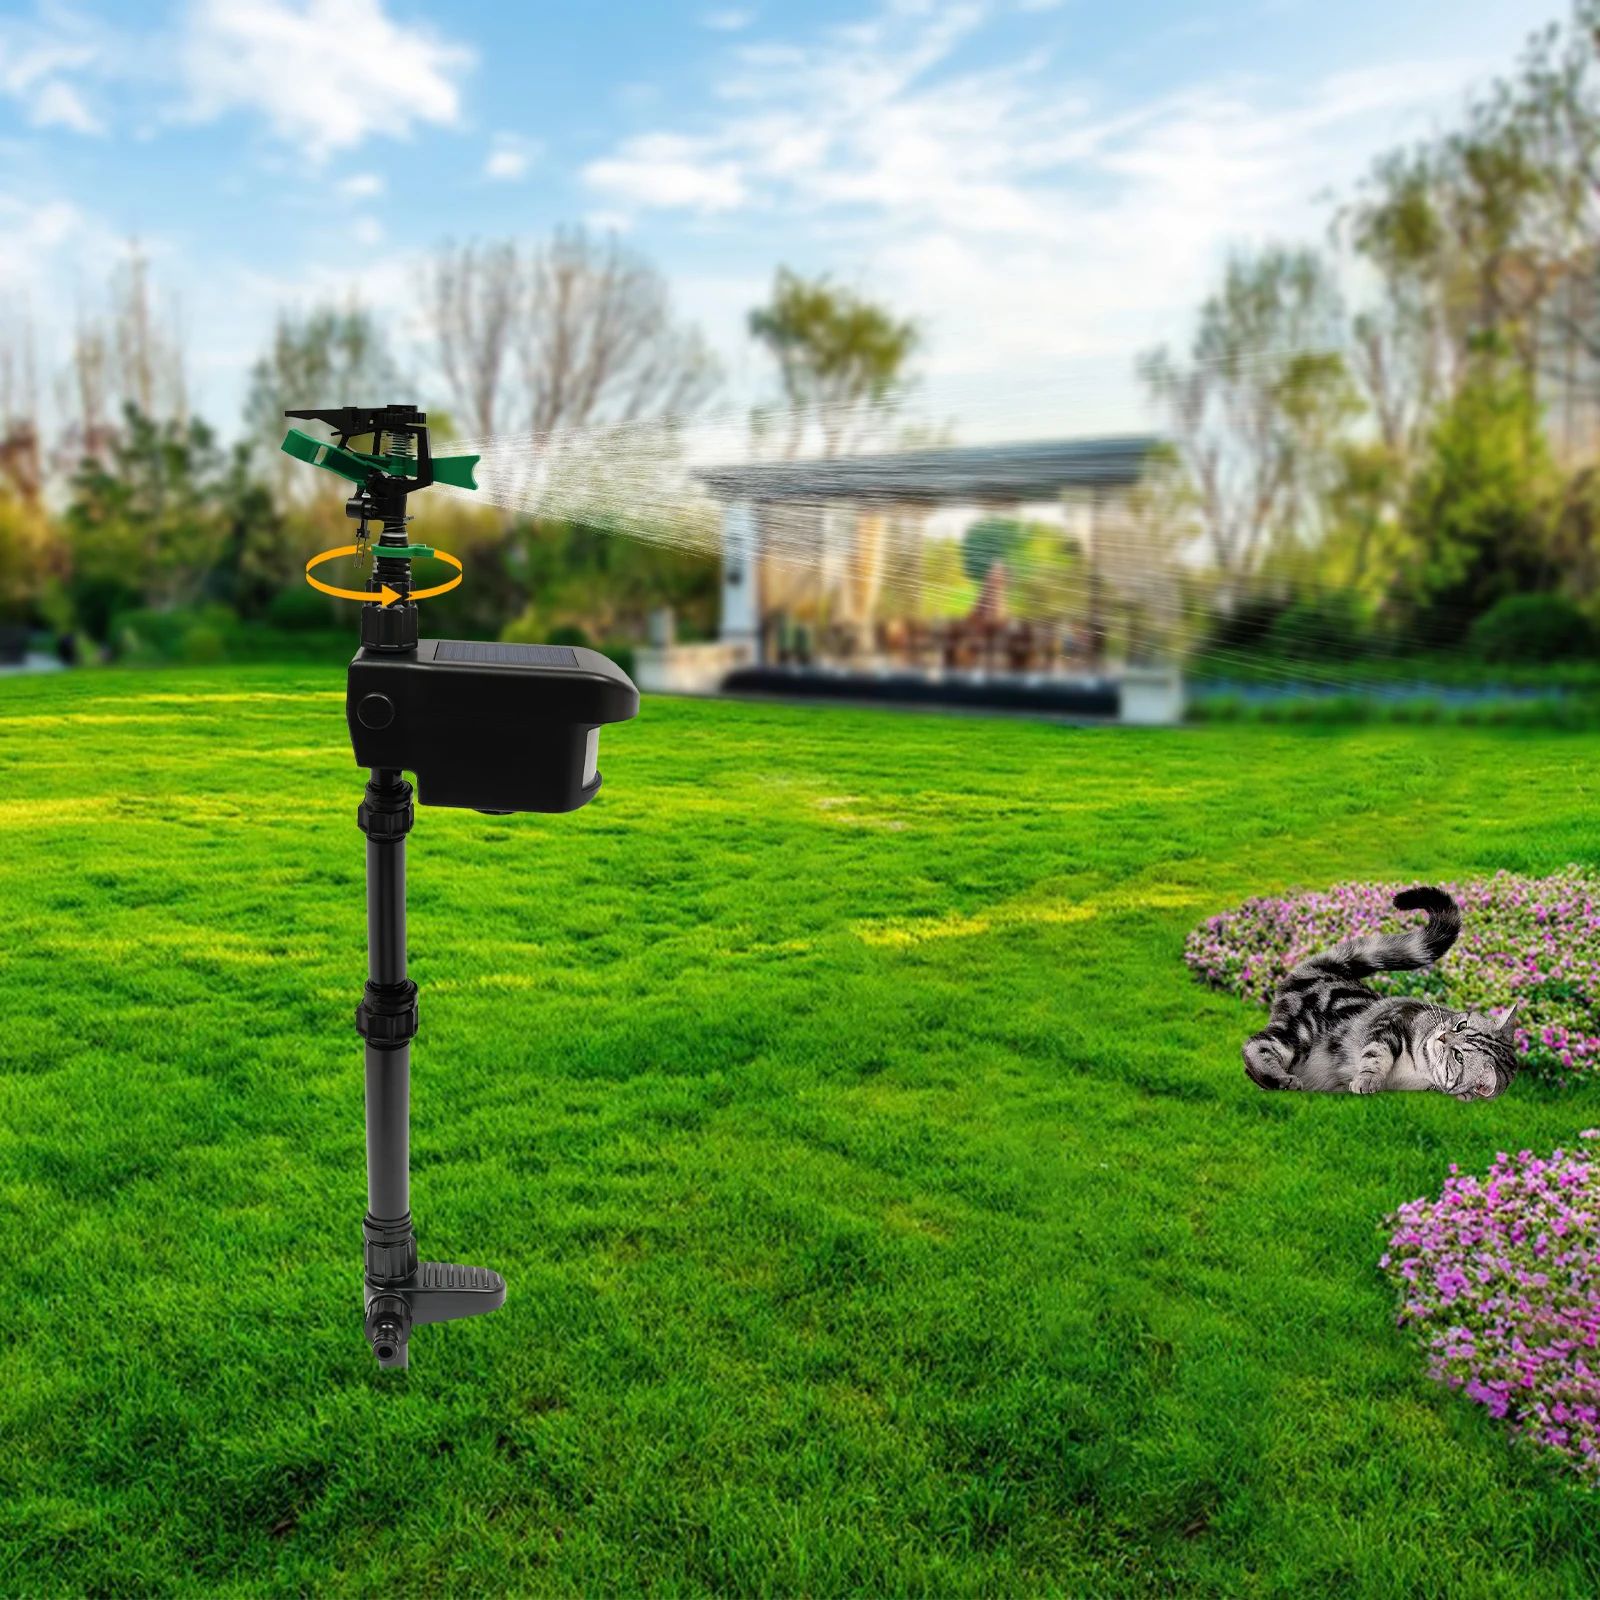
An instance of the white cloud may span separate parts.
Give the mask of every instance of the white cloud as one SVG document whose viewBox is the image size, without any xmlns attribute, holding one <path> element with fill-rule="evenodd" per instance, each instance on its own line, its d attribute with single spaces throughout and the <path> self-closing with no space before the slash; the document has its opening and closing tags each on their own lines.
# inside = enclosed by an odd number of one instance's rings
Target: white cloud
<svg viewBox="0 0 1600 1600">
<path fill-rule="evenodd" d="M 99 119 L 91 112 L 79 91 L 69 84 L 59 79 L 45 82 L 31 98 L 30 119 L 36 127 L 60 126 L 87 135 L 98 134 L 104 131 Z"/>
<path fill-rule="evenodd" d="M 459 79 L 471 62 L 470 52 L 422 28 L 398 23 L 387 16 L 382 0 L 195 0 L 188 14 L 181 55 L 193 119 L 205 121 L 242 108 L 262 114 L 277 136 L 300 147 L 315 160 L 359 145 L 372 135 L 406 137 L 417 123 L 452 126 L 460 119 Z"/>
<path fill-rule="evenodd" d="M 9 289 L 31 289 L 41 285 L 40 267 L 74 241 L 81 241 L 88 230 L 87 219 L 77 207 L 61 199 L 35 204 L 0 195 L 0 284 Z"/>
<path fill-rule="evenodd" d="M 617 155 L 588 164 L 583 173 L 588 183 L 620 200 L 641 208 L 693 209 L 703 211 L 729 210 L 744 206 L 751 198 L 742 175 L 744 164 L 738 155 L 719 156 L 717 141 L 657 132 L 628 140 Z"/>
<path fill-rule="evenodd" d="M 542 146 L 513 134 L 503 133 L 497 135 L 484 165 L 484 176 L 492 180 L 513 182 L 521 180 L 526 174 L 529 167 L 541 152 Z"/>
<path fill-rule="evenodd" d="M 635 213 L 627 211 L 600 209 L 586 212 L 583 217 L 584 226 L 594 234 L 623 234 L 632 230 L 635 222 Z"/>
<path fill-rule="evenodd" d="M 376 196 L 384 192 L 385 182 L 381 175 L 369 172 L 353 173 L 339 182 L 338 189 L 342 195 L 352 198 L 368 198 Z"/>
<path fill-rule="evenodd" d="M 0 21 L 0 93 L 17 101 L 33 127 L 64 127 L 83 134 L 100 134 L 104 129 L 79 90 L 67 79 L 104 71 L 108 63 L 107 39 L 92 25 L 68 13 L 52 10 L 36 22 Z"/>
<path fill-rule="evenodd" d="M 1405 136 L 1404 115 L 1447 103 L 1468 77 L 1467 62 L 1401 63 L 1290 86 L 1252 80 L 1203 86 L 1142 104 L 1107 107 L 1044 54 L 974 71 L 956 57 L 985 19 L 973 5 L 892 3 L 881 15 L 810 45 L 748 45 L 716 90 L 721 112 L 701 123 L 659 128 L 625 140 L 582 174 L 600 202 L 616 210 L 689 212 L 727 236 L 742 227 L 790 253 L 829 261 L 925 324 L 928 376 L 960 383 L 1045 372 L 1069 359 L 1100 367 L 1174 333 L 1209 286 L 1224 250 L 1236 242 L 1319 235 L 1327 217 L 1317 192 L 1352 182 L 1373 154 Z"/>
</svg>

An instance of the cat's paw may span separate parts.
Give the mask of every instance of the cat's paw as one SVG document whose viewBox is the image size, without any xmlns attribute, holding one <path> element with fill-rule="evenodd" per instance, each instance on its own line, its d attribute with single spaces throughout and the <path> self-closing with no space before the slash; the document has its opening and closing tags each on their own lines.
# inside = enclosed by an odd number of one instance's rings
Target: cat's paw
<svg viewBox="0 0 1600 1600">
<path fill-rule="evenodd" d="M 1287 1053 L 1277 1041 L 1256 1035 L 1244 1043 L 1243 1052 L 1247 1075 L 1262 1089 L 1281 1089 L 1296 1086 L 1286 1069 Z"/>
<path fill-rule="evenodd" d="M 1367 1077 L 1359 1076 L 1351 1080 L 1350 1092 L 1358 1094 L 1372 1094 L 1380 1091 L 1382 1081 L 1374 1077 Z"/>
</svg>

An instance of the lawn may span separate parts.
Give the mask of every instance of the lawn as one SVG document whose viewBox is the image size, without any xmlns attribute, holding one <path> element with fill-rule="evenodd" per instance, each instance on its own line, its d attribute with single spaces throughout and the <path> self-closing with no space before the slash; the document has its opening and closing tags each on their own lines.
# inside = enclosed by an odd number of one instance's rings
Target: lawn
<svg viewBox="0 0 1600 1600">
<path fill-rule="evenodd" d="M 1087 730 L 1014 721 L 655 699 L 601 741 L 605 793 L 575 816 L 499 818 L 420 808 L 410 850 L 411 951 L 423 1022 L 414 1052 L 413 1200 L 424 1255 L 502 1269 L 510 1296 L 491 1318 L 417 1331 L 408 1373 L 378 1373 L 360 1331 L 361 1048 L 351 1020 L 364 972 L 363 853 L 336 666 L 86 673 L 0 682 L 0 1593 L 29 1595 L 296 1594 L 1579 1595 L 1600 1591 L 1600 1505 L 1507 1442 L 1483 1410 L 1430 1384 L 1377 1268 L 1385 1212 L 1506 1150 L 1545 1150 L 1600 1122 L 1600 1093 L 1520 1080 L 1503 1099 L 1467 1107 L 1443 1096 L 1265 1096 L 1245 1080 L 1238 1047 L 1261 1013 L 1196 985 L 1180 960 L 1189 927 L 1249 894 L 1368 876 L 1437 878 L 1595 862 L 1600 771 L 1592 735 L 1458 728 Z"/>
</svg>

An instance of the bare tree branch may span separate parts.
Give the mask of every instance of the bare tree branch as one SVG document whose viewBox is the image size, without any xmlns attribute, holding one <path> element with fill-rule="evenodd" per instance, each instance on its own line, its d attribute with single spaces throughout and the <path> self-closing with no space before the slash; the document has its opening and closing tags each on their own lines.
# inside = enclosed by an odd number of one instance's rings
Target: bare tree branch
<svg viewBox="0 0 1600 1600">
<path fill-rule="evenodd" d="M 439 363 L 463 422 L 479 437 L 494 435 L 500 420 L 499 408 L 524 308 L 523 269 L 514 245 L 509 242 L 482 248 L 445 246 L 432 261 L 428 300 Z"/>
</svg>

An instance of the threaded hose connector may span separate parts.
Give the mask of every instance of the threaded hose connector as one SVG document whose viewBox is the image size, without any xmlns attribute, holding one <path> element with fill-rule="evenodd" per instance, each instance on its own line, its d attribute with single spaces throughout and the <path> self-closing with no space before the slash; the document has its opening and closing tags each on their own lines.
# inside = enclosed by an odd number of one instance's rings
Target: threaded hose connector
<svg viewBox="0 0 1600 1600">
<path fill-rule="evenodd" d="M 399 1364 L 404 1358 L 411 1322 L 410 1307 L 402 1297 L 391 1295 L 378 1295 L 368 1305 L 365 1321 L 366 1334 L 380 1365 Z"/>
</svg>

